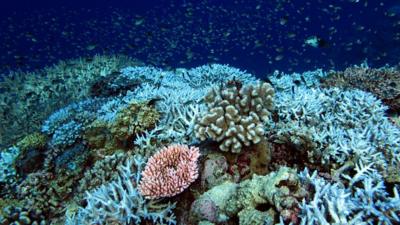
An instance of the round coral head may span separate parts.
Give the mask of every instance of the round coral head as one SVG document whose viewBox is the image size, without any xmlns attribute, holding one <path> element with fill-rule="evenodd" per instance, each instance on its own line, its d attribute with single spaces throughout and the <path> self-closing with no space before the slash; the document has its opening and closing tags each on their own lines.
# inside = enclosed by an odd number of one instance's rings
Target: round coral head
<svg viewBox="0 0 400 225">
<path fill-rule="evenodd" d="M 154 199 L 165 197 L 172 197 L 182 192 L 193 182 L 198 178 L 198 164 L 197 162 L 200 155 L 199 148 L 185 145 L 174 144 L 163 148 L 149 159 L 143 172 L 142 173 L 142 177 L 139 186 L 140 193 L 147 198 Z"/>
</svg>

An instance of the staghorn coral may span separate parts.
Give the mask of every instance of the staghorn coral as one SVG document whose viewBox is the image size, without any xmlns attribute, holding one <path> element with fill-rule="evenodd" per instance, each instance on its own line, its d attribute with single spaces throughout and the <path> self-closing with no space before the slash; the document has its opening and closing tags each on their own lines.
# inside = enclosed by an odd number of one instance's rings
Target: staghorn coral
<svg viewBox="0 0 400 225">
<path fill-rule="evenodd" d="M 400 72 L 398 68 L 391 68 L 385 67 L 377 69 L 363 66 L 359 67 L 354 65 L 354 67 L 350 67 L 345 70 L 341 72 L 331 72 L 326 78 L 322 79 L 322 86 L 327 88 L 334 86 L 342 88 L 351 89 L 358 89 L 372 93 L 376 97 L 383 101 L 392 111 L 400 111 Z"/>
<path fill-rule="evenodd" d="M 400 203 L 399 186 L 395 186 L 392 190 L 385 186 L 381 175 L 369 165 L 364 165 L 360 162 L 356 167 L 353 176 L 344 175 L 345 182 L 331 182 L 319 176 L 316 170 L 311 175 L 307 169 L 300 173 L 300 178 L 303 183 L 308 186 L 312 193 L 310 198 L 303 201 L 301 205 L 301 211 L 300 215 L 302 224 L 352 224 L 356 225 L 361 224 L 386 224 L 388 225 L 400 223 Z"/>
<path fill-rule="evenodd" d="M 344 91 L 337 88 L 327 89 L 312 88 L 310 89 L 299 87 L 290 92 L 281 92 L 277 94 L 275 99 L 278 118 L 277 123 L 269 124 L 271 133 L 270 137 L 274 142 L 290 144 L 296 149 L 307 155 L 309 161 L 330 168 L 339 167 L 348 161 L 361 159 L 365 164 L 375 162 L 374 166 L 385 175 L 389 166 L 397 167 L 400 163 L 400 129 L 392 124 L 385 115 L 386 107 L 371 94 L 358 90 Z"/>
<path fill-rule="evenodd" d="M 74 198 L 76 201 L 80 201 L 83 198 L 85 191 L 90 191 L 104 184 L 114 181 L 118 178 L 117 168 L 127 162 L 125 161 L 129 158 L 129 154 L 123 153 L 116 153 L 109 156 L 105 156 L 103 159 L 96 161 L 94 165 L 88 170 L 86 170 L 84 174 L 82 179 L 80 179 L 77 188 Z"/>
<path fill-rule="evenodd" d="M 172 210 L 175 208 L 175 204 L 157 202 L 152 200 L 147 200 L 138 192 L 137 185 L 141 177 L 140 174 L 144 161 L 140 156 L 136 155 L 118 168 L 119 174 L 118 179 L 109 183 L 105 184 L 94 190 L 86 192 L 86 206 L 81 208 L 75 213 L 66 212 L 66 225 L 95 224 L 141 224 L 141 222 L 149 221 L 153 224 L 176 224 L 175 217 Z"/>
<path fill-rule="evenodd" d="M 207 105 L 209 111 L 204 115 L 200 117 L 194 129 L 197 138 L 204 141 L 207 137 L 222 143 L 219 146 L 222 151 L 230 151 L 234 153 L 240 153 L 244 146 L 249 146 L 260 142 L 265 132 L 265 128 L 264 124 L 269 118 L 270 112 L 273 108 L 273 104 L 272 100 L 274 95 L 274 89 L 267 83 L 263 83 L 259 82 L 253 85 L 252 84 L 242 87 L 240 82 L 233 81 L 233 84 L 227 84 L 226 86 L 213 89 L 206 95 L 204 99 Z"/>
<path fill-rule="evenodd" d="M 152 199 L 166 197 L 170 197 L 178 194 L 185 190 L 198 176 L 198 168 L 197 161 L 200 155 L 198 147 L 189 147 L 185 145 L 171 145 L 163 148 L 149 159 L 143 172 L 142 173 L 142 180 L 140 181 L 139 190 L 141 194 L 147 198 Z"/>
<path fill-rule="evenodd" d="M 194 129 L 195 123 L 195 119 L 206 110 L 205 104 L 200 101 L 211 88 L 219 85 L 227 79 L 232 80 L 236 80 L 245 83 L 253 83 L 257 80 L 250 74 L 227 65 L 211 64 L 189 69 L 178 69 L 174 71 L 164 71 L 160 69 L 151 67 L 128 67 L 122 70 L 121 76 L 129 82 L 140 80 L 141 85 L 126 95 L 138 100 L 150 100 L 157 99 L 156 108 L 159 112 L 163 112 L 163 116 L 160 119 L 158 126 L 163 132 L 158 133 L 161 139 L 169 140 L 169 143 L 178 143 L 189 144 L 195 141 Z"/>
</svg>

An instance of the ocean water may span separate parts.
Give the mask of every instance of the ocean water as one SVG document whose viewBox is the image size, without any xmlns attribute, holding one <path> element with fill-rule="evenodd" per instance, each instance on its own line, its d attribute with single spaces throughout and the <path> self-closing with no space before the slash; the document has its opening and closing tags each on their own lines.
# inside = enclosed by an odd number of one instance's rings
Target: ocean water
<svg viewBox="0 0 400 225">
<path fill-rule="evenodd" d="M 1 23 L 1 70 L 34 69 L 53 64 L 61 60 L 80 57 L 89 57 L 95 54 L 124 54 L 138 58 L 148 64 L 164 67 L 190 67 L 212 62 L 219 63 L 227 63 L 253 71 L 259 76 L 277 69 L 290 72 L 299 72 L 317 68 L 332 69 L 342 69 L 354 64 L 359 64 L 366 60 L 372 67 L 398 63 L 399 25 L 398 1 L 351 1 L 347 0 L 335 1 L 219 1 L 102 1 L 90 2 L 60 1 L 56 2 L 43 0 L 33 2 L 20 0 L 2 4 Z M 304 44 L 305 40 L 313 36 L 321 39 L 327 44 L 320 48 L 315 48 Z"/>
<path fill-rule="evenodd" d="M 16 0 L 1 3 L 0 12 L 0 225 L 19 224 L 89 224 L 93 225 L 112 224 L 246 225 L 299 224 L 400 224 L 400 2 L 396 0 L 308 0 L 157 0 L 39 1 Z"/>
</svg>

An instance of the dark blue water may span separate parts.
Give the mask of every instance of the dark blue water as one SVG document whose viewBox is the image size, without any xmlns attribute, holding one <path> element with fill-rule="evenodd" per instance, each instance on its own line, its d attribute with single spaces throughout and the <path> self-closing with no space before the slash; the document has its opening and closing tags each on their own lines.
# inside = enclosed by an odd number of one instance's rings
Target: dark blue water
<svg viewBox="0 0 400 225">
<path fill-rule="evenodd" d="M 366 59 L 370 66 L 378 67 L 387 64 L 394 65 L 399 62 L 400 30 L 400 2 L 392 0 L 384 1 L 317 0 L 307 1 L 285 0 L 276 1 L 252 0 L 219 1 L 215 0 L 143 1 L 112 1 L 108 0 L 92 1 L 37 1 L 19 0 L 12 3 L 2 3 L 0 15 L 0 71 L 5 72 L 9 70 L 32 70 L 56 63 L 60 60 L 82 57 L 88 57 L 98 54 L 124 54 L 137 58 L 145 63 L 165 68 L 190 67 L 214 62 L 225 63 L 262 75 L 277 69 L 288 72 L 310 70 L 317 68 L 330 69 L 342 69 L 353 64 L 360 64 Z M 305 39 L 315 36 L 324 42 L 324 46 L 314 47 L 305 44 Z"/>
</svg>

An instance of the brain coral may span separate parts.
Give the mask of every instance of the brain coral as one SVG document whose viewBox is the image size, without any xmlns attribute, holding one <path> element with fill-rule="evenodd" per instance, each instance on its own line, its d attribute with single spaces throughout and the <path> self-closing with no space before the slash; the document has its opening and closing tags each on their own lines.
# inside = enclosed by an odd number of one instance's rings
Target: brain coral
<svg viewBox="0 0 400 225">
<path fill-rule="evenodd" d="M 234 153 L 240 153 L 243 145 L 248 146 L 252 144 L 257 144 L 261 139 L 265 131 L 264 123 L 268 120 L 270 112 L 273 107 L 273 101 L 274 91 L 271 84 L 259 82 L 255 84 L 251 84 L 242 87 L 241 83 L 235 82 L 228 83 L 225 87 L 219 87 L 211 90 L 204 98 L 208 108 L 208 112 L 199 119 L 195 127 L 195 131 L 196 137 L 202 140 L 210 138 L 221 143 L 219 147 L 222 151 L 230 151 Z"/>
</svg>

